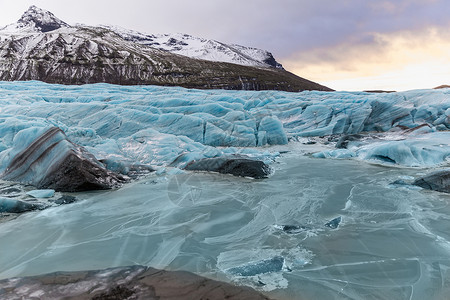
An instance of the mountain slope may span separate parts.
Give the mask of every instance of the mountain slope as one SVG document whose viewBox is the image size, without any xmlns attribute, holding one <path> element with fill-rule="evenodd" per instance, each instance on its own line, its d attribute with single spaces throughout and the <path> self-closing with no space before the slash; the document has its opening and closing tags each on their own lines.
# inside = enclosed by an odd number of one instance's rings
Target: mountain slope
<svg viewBox="0 0 450 300">
<path fill-rule="evenodd" d="M 255 48 L 242 46 L 234 44 L 230 45 L 213 40 L 205 39 L 196 37 L 186 34 L 157 34 L 149 35 L 130 30 L 125 29 L 114 26 L 102 26 L 101 27 L 112 30 L 126 40 L 142 44 L 154 48 L 189 57 L 206 60 L 213 61 L 227 62 L 247 66 L 266 67 L 275 67 L 283 70 L 282 65 L 276 61 L 271 53 L 267 51 Z"/>
<path fill-rule="evenodd" d="M 0 80 L 38 80 L 51 83 L 80 84 L 101 82 L 130 85 L 139 84 L 148 84 L 202 88 L 240 89 L 253 90 L 269 89 L 290 91 L 313 90 L 329 90 L 328 88 L 299 77 L 280 68 L 264 66 L 262 62 L 255 61 L 259 66 L 247 66 L 231 63 L 192 58 L 152 47 L 142 40 L 138 42 L 131 34 L 127 36 L 122 32 L 115 31 L 107 27 L 94 27 L 81 25 L 71 26 L 57 18 L 51 13 L 32 6 L 17 23 L 9 25 L 0 30 Z M 251 54 L 253 50 L 244 47 L 238 52 Z"/>
<path fill-rule="evenodd" d="M 450 85 L 441 85 L 434 88 L 435 89 L 439 89 L 450 88 Z"/>
</svg>

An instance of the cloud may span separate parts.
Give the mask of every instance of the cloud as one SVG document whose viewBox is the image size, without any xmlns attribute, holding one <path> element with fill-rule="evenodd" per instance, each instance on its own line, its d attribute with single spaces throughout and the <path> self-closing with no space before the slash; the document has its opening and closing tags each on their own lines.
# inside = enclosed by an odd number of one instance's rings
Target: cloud
<svg viewBox="0 0 450 300">
<path fill-rule="evenodd" d="M 57 16 L 70 23 L 80 22 L 92 25 L 101 24 L 112 24 L 149 33 L 162 33 L 179 32 L 211 38 L 222 41 L 260 47 L 273 52 L 277 56 L 285 57 L 295 51 L 333 45 L 350 37 L 361 37 L 370 31 L 383 33 L 401 30 L 414 29 L 431 25 L 440 26 L 447 22 L 450 9 L 450 1 L 444 0 L 384 0 L 376 1 L 354 0 L 312 0 L 197 0 L 193 1 L 177 0 L 130 0 L 125 4 L 120 0 L 79 0 L 75 1 L 43 0 L 0 0 L 0 20 L 6 24 L 13 22 L 32 4 L 50 10 Z"/>
<path fill-rule="evenodd" d="M 130 0 L 125 4 L 120 0 L 83 0 L 71 1 L 49 0 L 0 0 L 0 26 L 15 22 L 31 3 L 51 11 L 57 16 L 68 23 L 103 24 L 111 24 L 148 33 L 172 33 L 179 32 L 226 42 L 256 47 L 268 50 L 290 70 L 294 70 L 301 76 L 313 79 L 322 78 L 319 73 L 336 71 L 335 78 L 347 78 L 359 73 L 377 77 L 380 72 L 394 70 L 406 66 L 405 60 L 414 53 L 404 50 L 411 46 L 415 54 L 422 53 L 419 59 L 416 55 L 416 60 L 424 61 L 425 51 L 432 51 L 428 55 L 437 60 L 437 41 L 426 39 L 427 31 L 437 28 L 441 37 L 443 29 L 450 26 L 448 15 L 450 8 L 450 0 L 379 0 L 375 1 L 357 0 L 245 0 L 192 0 Z M 436 46 L 432 49 L 424 47 L 425 42 Z M 424 36 L 419 38 L 414 36 L 417 32 Z M 446 45 L 447 41 L 441 40 L 442 45 Z M 414 41 L 420 45 L 414 45 Z"/>
<path fill-rule="evenodd" d="M 377 89 L 386 89 L 403 90 L 419 88 L 429 88 L 446 83 L 442 80 L 450 80 L 450 34 L 446 27 L 429 27 L 421 30 L 407 30 L 388 33 L 372 33 L 369 38 L 363 41 L 345 41 L 332 47 L 325 47 L 295 54 L 281 62 L 289 69 L 299 75 L 324 84 L 336 89 L 350 89 L 354 90 Z"/>
</svg>

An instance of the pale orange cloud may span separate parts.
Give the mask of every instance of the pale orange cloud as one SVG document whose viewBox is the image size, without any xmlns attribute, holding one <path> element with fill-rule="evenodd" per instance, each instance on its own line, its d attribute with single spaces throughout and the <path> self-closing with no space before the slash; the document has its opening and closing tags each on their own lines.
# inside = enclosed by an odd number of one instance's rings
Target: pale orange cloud
<svg viewBox="0 0 450 300">
<path fill-rule="evenodd" d="M 450 83 L 450 33 L 444 28 L 431 27 L 418 31 L 402 31 L 390 33 L 373 33 L 370 40 L 360 44 L 349 41 L 327 48 L 318 49 L 296 54 L 287 59 L 281 61 L 286 68 L 301 76 L 339 90 L 365 90 L 370 89 L 403 90 L 422 88 L 431 88 L 438 85 Z"/>
</svg>

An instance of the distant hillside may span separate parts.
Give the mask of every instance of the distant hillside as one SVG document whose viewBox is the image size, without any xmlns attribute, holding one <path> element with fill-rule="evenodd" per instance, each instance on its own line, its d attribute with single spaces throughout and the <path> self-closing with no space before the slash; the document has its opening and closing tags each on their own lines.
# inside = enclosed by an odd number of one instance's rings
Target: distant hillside
<svg viewBox="0 0 450 300">
<path fill-rule="evenodd" d="M 440 85 L 440 86 L 433 88 L 436 89 L 450 88 L 450 85 Z"/>
</svg>

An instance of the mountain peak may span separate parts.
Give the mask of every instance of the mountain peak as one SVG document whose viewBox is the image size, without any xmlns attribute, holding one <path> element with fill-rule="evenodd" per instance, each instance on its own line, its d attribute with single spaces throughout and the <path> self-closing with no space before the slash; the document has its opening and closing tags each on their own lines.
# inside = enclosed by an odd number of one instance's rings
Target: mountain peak
<svg viewBox="0 0 450 300">
<path fill-rule="evenodd" d="M 70 27 L 69 25 L 56 17 L 50 12 L 32 5 L 24 13 L 17 23 L 21 27 L 32 27 L 36 29 L 41 32 L 47 32 L 52 31 L 58 29 L 62 27 Z"/>
</svg>

